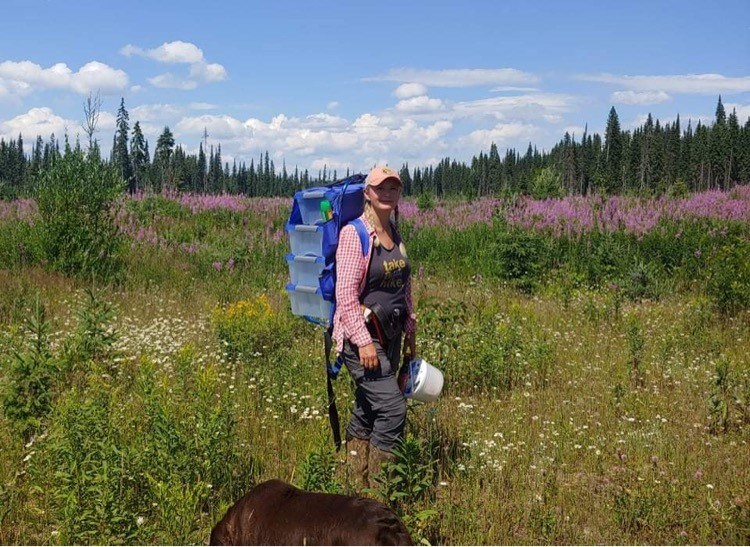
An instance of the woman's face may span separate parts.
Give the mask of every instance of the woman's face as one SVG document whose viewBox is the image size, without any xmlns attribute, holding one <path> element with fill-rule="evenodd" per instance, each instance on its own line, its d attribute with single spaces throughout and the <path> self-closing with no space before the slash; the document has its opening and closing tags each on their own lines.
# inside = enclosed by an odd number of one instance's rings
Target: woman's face
<svg viewBox="0 0 750 547">
<path fill-rule="evenodd" d="M 364 193 L 375 211 L 389 214 L 394 210 L 400 199 L 402 187 L 397 181 L 391 179 L 387 179 L 377 186 L 367 186 Z"/>
</svg>

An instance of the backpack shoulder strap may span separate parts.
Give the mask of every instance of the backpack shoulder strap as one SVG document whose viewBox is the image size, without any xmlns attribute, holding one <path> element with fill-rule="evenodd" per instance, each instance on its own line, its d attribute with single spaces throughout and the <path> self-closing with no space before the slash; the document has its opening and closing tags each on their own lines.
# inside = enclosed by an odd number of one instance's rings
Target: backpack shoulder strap
<svg viewBox="0 0 750 547">
<path fill-rule="evenodd" d="M 333 343 L 330 331 L 326 331 L 324 337 L 327 374 L 327 386 L 328 408 L 329 420 L 337 453 L 342 444 L 341 440 L 339 416 L 336 404 L 336 399 L 332 384 L 332 378 L 336 377 L 341 365 L 338 358 L 332 366 L 330 358 Z"/>
<path fill-rule="evenodd" d="M 361 218 L 356 218 L 350 222 L 355 228 L 359 236 L 362 249 L 363 257 L 368 255 L 369 251 L 370 238 L 369 233 L 364 223 Z"/>
</svg>

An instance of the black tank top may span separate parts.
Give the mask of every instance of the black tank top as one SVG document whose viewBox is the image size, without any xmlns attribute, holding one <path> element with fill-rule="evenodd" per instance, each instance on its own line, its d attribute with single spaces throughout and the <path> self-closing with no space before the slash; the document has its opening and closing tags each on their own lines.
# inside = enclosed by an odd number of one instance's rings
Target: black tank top
<svg viewBox="0 0 750 547">
<path fill-rule="evenodd" d="M 375 303 L 379 304 L 384 310 L 390 314 L 397 310 L 401 317 L 405 317 L 406 307 L 406 300 L 405 285 L 411 270 L 409 259 L 401 251 L 399 245 L 401 241 L 394 230 L 394 246 L 390 249 L 386 249 L 382 244 L 374 247 L 372 251 L 365 288 L 363 295 L 363 302 L 365 306 L 370 307 Z"/>
</svg>

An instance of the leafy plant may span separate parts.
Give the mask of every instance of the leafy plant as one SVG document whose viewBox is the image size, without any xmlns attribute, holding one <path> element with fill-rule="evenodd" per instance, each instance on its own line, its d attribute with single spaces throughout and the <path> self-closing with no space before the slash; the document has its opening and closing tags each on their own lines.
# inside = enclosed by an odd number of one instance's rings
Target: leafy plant
<svg viewBox="0 0 750 547">
<path fill-rule="evenodd" d="M 113 305 L 92 289 L 86 288 L 84 305 L 76 313 L 78 324 L 77 328 L 71 337 L 66 342 L 65 355 L 64 359 L 68 368 L 73 369 L 80 363 L 91 360 L 97 360 L 108 361 L 115 357 L 114 345 L 119 338 L 119 333 L 114 329 L 115 309 Z"/>
<path fill-rule="evenodd" d="M 36 197 L 40 219 L 38 227 L 41 232 L 42 245 L 47 262 L 51 268 L 67 274 L 102 279 L 112 279 L 120 270 L 125 249 L 125 240 L 116 223 L 118 199 L 124 188 L 124 183 L 113 167 L 94 157 L 89 158 L 82 151 L 74 150 L 66 153 L 47 171 L 42 172 Z"/>
<path fill-rule="evenodd" d="M 32 314 L 25 320 L 25 327 L 28 333 L 27 340 L 22 348 L 13 351 L 3 396 L 3 408 L 5 416 L 11 421 L 22 436 L 27 439 L 42 427 L 44 419 L 50 411 L 52 406 L 53 385 L 57 370 L 57 364 L 51 352 L 49 339 L 50 325 L 46 318 L 44 308 L 37 297 Z"/>
<path fill-rule="evenodd" d="M 142 481 L 133 465 L 136 454 L 122 442 L 121 421 L 115 424 L 110 413 L 115 400 L 111 386 L 98 375 L 92 374 L 84 390 L 75 388 L 66 393 L 56 410 L 54 424 L 46 441 L 47 451 L 36 464 L 40 467 L 34 476 L 45 477 L 48 465 L 55 470 L 49 479 L 51 509 L 60 526 L 61 540 L 65 543 L 134 543 L 138 531 L 135 515 L 142 511 L 140 496 Z"/>
<path fill-rule="evenodd" d="M 395 461 L 384 464 L 384 471 L 375 479 L 378 485 L 374 492 L 399 515 L 416 540 L 423 538 L 429 527 L 430 521 L 438 512 L 431 507 L 434 493 L 433 474 L 433 463 L 425 443 L 414 438 L 407 438 L 402 440 L 399 446 L 393 449 Z"/>
<path fill-rule="evenodd" d="M 335 480 L 336 460 L 333 453 L 329 450 L 325 449 L 311 451 L 302 463 L 302 469 L 301 488 L 312 491 L 332 493 L 337 493 L 341 492 L 341 485 Z"/>
<path fill-rule="evenodd" d="M 414 438 L 404 438 L 398 446 L 393 449 L 395 460 L 384 465 L 385 472 L 378 475 L 376 479 L 379 483 L 378 493 L 385 501 L 398 507 L 417 502 L 424 498 L 432 489 L 432 463 L 429 458 L 425 459 L 426 451 L 422 441 Z"/>
</svg>

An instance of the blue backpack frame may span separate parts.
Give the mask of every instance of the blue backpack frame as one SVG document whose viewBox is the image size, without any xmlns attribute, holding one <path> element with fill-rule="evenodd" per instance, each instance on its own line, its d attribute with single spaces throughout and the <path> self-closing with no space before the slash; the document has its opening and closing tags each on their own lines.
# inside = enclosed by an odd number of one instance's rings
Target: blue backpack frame
<svg viewBox="0 0 750 547">
<path fill-rule="evenodd" d="M 327 327 L 325 334 L 325 355 L 327 375 L 328 411 L 336 450 L 340 449 L 341 441 L 339 419 L 332 382 L 338 375 L 342 366 L 342 361 L 340 356 L 332 364 L 330 356 L 333 345 L 332 339 L 333 319 L 336 309 L 335 287 L 336 283 L 336 251 L 338 247 L 340 231 L 346 224 L 351 224 L 355 227 L 361 243 L 363 257 L 369 253 L 370 241 L 369 232 L 360 217 L 364 209 L 365 174 L 356 174 L 323 187 L 309 188 L 296 193 L 288 224 L 292 225 L 303 224 L 303 218 L 300 204 L 304 198 L 304 194 L 312 192 L 321 193 L 331 204 L 332 218 L 322 223 L 322 254 L 325 261 L 325 265 L 319 277 L 319 287 L 324 300 L 331 302 L 330 316 L 327 321 L 317 317 L 303 316 L 309 321 Z"/>
</svg>

